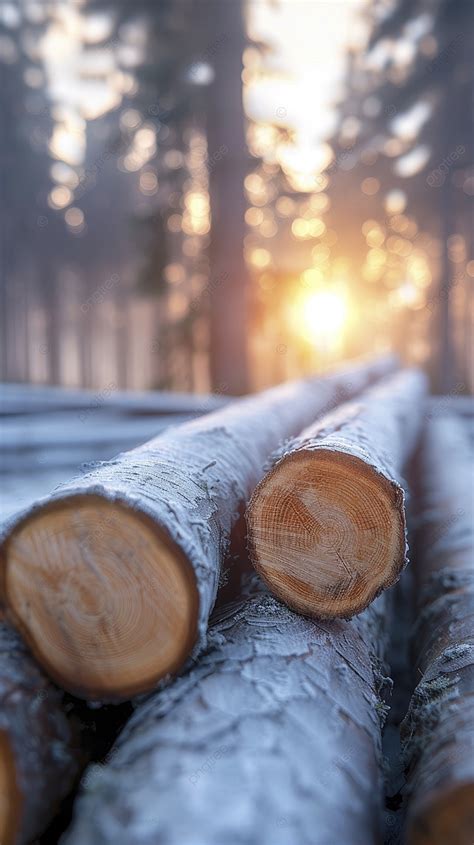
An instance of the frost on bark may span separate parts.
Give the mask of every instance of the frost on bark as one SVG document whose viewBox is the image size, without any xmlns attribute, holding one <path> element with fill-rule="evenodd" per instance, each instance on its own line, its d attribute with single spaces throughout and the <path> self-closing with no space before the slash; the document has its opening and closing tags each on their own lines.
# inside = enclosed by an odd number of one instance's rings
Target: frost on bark
<svg viewBox="0 0 474 845">
<path fill-rule="evenodd" d="M 297 615 L 269 595 L 254 573 L 241 600 L 226 606 L 217 613 L 209 630 L 208 647 L 196 666 L 170 686 L 149 696 L 137 709 L 117 741 L 109 764 L 90 778 L 75 806 L 74 822 L 62 845 L 116 845 L 117 841 L 133 845 L 334 845 L 339 842 L 354 845 L 373 845 L 380 842 L 383 785 L 381 751 L 381 728 L 386 708 L 380 696 L 386 681 L 383 664 L 386 639 L 386 595 L 353 621 L 316 622 Z"/>
<path fill-rule="evenodd" d="M 418 467 L 420 481 L 415 575 L 417 590 L 417 623 L 413 636 L 414 668 L 418 683 L 402 726 L 402 747 L 408 782 L 407 837 L 409 845 L 472 845 L 474 825 L 474 483 L 474 455 L 470 449 L 467 433 L 467 424 L 452 416 L 433 418 L 426 427 Z"/>
<path fill-rule="evenodd" d="M 9 615 L 49 674 L 63 687 L 88 699 L 119 700 L 155 687 L 159 680 L 178 671 L 191 653 L 195 656 L 204 643 L 209 614 L 214 604 L 221 564 L 228 548 L 231 531 L 263 471 L 266 459 L 282 440 L 296 434 L 315 417 L 395 368 L 397 362 L 389 358 L 346 367 L 328 377 L 287 384 L 241 401 L 198 420 L 177 427 L 56 490 L 15 519 L 5 538 L 0 583 Z"/>
<path fill-rule="evenodd" d="M 0 840 L 3 845 L 24 845 L 42 832 L 57 810 L 61 801 L 71 789 L 86 759 L 79 746 L 79 727 L 65 713 L 62 693 L 53 686 L 29 655 L 17 634 L 5 623 L 0 621 Z"/>
<path fill-rule="evenodd" d="M 253 563 L 273 593 L 295 610 L 318 618 L 348 617 L 362 610 L 384 589 L 396 581 L 407 559 L 404 493 L 401 475 L 405 463 L 415 446 L 422 421 L 427 378 L 418 370 L 406 370 L 381 382 L 353 401 L 340 406 L 285 445 L 274 457 L 274 466 L 254 491 L 247 512 L 250 551 Z"/>
</svg>

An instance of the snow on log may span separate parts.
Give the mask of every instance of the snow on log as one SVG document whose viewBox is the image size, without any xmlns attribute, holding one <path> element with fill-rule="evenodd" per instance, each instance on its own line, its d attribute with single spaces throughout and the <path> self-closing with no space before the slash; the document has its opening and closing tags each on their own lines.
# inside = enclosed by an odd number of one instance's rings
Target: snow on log
<svg viewBox="0 0 474 845">
<path fill-rule="evenodd" d="M 179 670 L 191 652 L 195 656 L 205 640 L 208 618 L 215 600 L 221 563 L 229 544 L 230 533 L 263 471 L 264 462 L 281 440 L 298 432 L 316 416 L 396 367 L 392 357 L 344 368 L 328 377 L 287 384 L 243 400 L 200 419 L 186 423 L 56 489 L 13 521 L 3 542 L 0 587 L 10 620 L 19 630 L 37 658 L 62 687 L 84 698 L 115 701 L 149 690 L 164 677 Z"/>
<path fill-rule="evenodd" d="M 414 569 L 417 588 L 417 624 L 413 637 L 415 671 L 418 683 L 402 728 L 402 745 L 408 780 L 407 841 L 412 845 L 472 845 L 474 825 L 474 506 L 474 457 L 470 452 L 465 422 L 447 416 L 433 419 L 427 426 L 423 440 L 418 470 L 420 478 L 418 525 Z"/>
<path fill-rule="evenodd" d="M 62 693 L 52 685 L 29 655 L 18 635 L 9 625 L 0 621 L 0 842 L 4 845 L 23 845 L 41 834 L 57 810 L 62 799 L 68 794 L 87 759 L 79 748 L 79 725 L 65 714 Z"/>
<path fill-rule="evenodd" d="M 311 426 L 277 453 L 274 466 L 254 491 L 247 512 L 250 552 L 253 563 L 273 593 L 296 611 L 319 618 L 349 617 L 361 611 L 384 589 L 396 581 L 406 561 L 406 541 L 404 496 L 400 473 L 416 442 L 423 414 L 426 385 L 425 376 L 418 370 L 407 370 L 385 380 L 355 400 L 342 406 Z"/>
<path fill-rule="evenodd" d="M 196 394 L 167 391 L 120 391 L 112 381 L 101 392 L 61 387 L 30 384 L 0 383 L 2 402 L 0 406 L 0 417 L 42 413 L 43 412 L 74 411 L 85 413 L 87 417 L 95 410 L 102 409 L 128 416 L 149 414 L 155 416 L 180 414 L 199 414 L 215 410 L 234 400 L 223 394 Z"/>
<path fill-rule="evenodd" d="M 76 801 L 73 822 L 61 845 L 114 845 L 121 841 L 131 845 L 304 845 L 332 845 L 339 842 L 354 845 L 373 845 L 380 842 L 383 793 L 381 729 L 386 707 L 380 697 L 385 684 L 383 661 L 387 631 L 386 594 L 355 620 L 312 621 L 296 614 L 270 596 L 254 573 L 245 597 L 220 609 L 209 630 L 208 647 L 196 665 L 171 685 L 149 696 L 137 709 L 119 737 L 107 766 L 86 775 L 86 788 Z"/>
</svg>

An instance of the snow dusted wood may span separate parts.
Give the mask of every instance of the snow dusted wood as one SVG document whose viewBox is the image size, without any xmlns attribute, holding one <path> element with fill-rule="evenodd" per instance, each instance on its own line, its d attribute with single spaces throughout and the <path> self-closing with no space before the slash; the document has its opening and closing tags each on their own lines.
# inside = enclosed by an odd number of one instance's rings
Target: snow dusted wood
<svg viewBox="0 0 474 845">
<path fill-rule="evenodd" d="M 29 655 L 18 635 L 9 625 L 0 621 L 0 842 L 4 845 L 23 845 L 41 834 L 57 810 L 62 799 L 67 795 L 86 760 L 79 746 L 79 727 L 64 712 L 61 692 L 53 686 Z"/>
<path fill-rule="evenodd" d="M 406 542 L 404 496 L 400 473 L 416 442 L 423 414 L 427 379 L 419 370 L 407 370 L 386 380 L 352 402 L 344 405 L 311 426 L 277 453 L 274 466 L 254 491 L 247 513 L 250 550 L 253 563 L 275 595 L 299 612 L 320 618 L 349 617 L 361 611 L 384 589 L 396 581 L 406 561 Z"/>
<path fill-rule="evenodd" d="M 115 382 L 111 382 L 100 391 L 82 390 L 61 387 L 27 384 L 0 383 L 2 402 L 0 406 L 0 416 L 19 415 L 66 410 L 90 415 L 92 411 L 102 408 L 129 416 L 149 414 L 155 416 L 181 414 L 198 414 L 212 411 L 224 406 L 233 399 L 221 394 L 196 394 L 165 391 L 119 391 Z"/>
<path fill-rule="evenodd" d="M 230 533 L 263 471 L 265 460 L 282 439 L 295 434 L 317 415 L 397 366 L 392 357 L 346 368 L 330 377 L 287 384 L 239 402 L 198 420 L 186 423 L 64 485 L 19 516 L 10 527 L 3 547 L 2 590 L 8 613 L 40 661 L 61 686 L 88 699 L 121 700 L 154 687 L 161 678 L 177 671 L 194 649 L 194 656 L 204 642 L 209 614 L 215 600 L 221 563 L 229 544 Z"/>
<path fill-rule="evenodd" d="M 428 411 L 427 416 L 431 418 L 439 416 L 440 414 L 455 415 L 461 415 L 468 418 L 474 418 L 474 396 L 466 395 L 457 395 L 452 394 L 448 395 L 439 395 L 430 397 L 428 404 Z"/>
<path fill-rule="evenodd" d="M 412 845 L 472 845 L 474 825 L 474 457 L 470 451 L 465 422 L 446 416 L 434 419 L 426 426 L 420 457 L 419 521 L 416 544 L 417 624 L 413 638 L 416 676 L 418 683 L 402 728 L 404 759 L 407 767 L 409 795 L 407 819 L 407 841 Z"/>
<path fill-rule="evenodd" d="M 246 597 L 219 610 L 210 629 L 207 650 L 190 672 L 139 705 L 116 743 L 107 766 L 86 776 L 86 788 L 76 802 L 74 819 L 62 845 L 116 845 L 117 841 L 135 845 L 329 845 L 336 843 L 371 845 L 379 844 L 382 797 L 381 723 L 386 710 L 380 696 L 385 681 L 382 662 L 386 628 L 385 595 L 354 621 L 315 622 L 295 614 L 266 592 L 255 574 Z"/>
</svg>

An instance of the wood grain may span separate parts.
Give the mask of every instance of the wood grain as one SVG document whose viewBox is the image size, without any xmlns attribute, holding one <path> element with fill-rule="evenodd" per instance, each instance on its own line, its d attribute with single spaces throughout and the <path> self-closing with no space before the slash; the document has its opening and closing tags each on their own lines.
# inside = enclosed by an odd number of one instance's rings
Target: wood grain
<svg viewBox="0 0 474 845">
<path fill-rule="evenodd" d="M 381 591 L 395 582 L 406 562 L 404 493 L 401 475 L 403 467 L 415 446 L 423 415 L 426 381 L 421 371 L 403 371 L 370 389 L 358 399 L 344 405 L 305 431 L 275 456 L 274 466 L 254 491 L 247 512 L 250 551 L 254 565 L 275 595 L 299 612 L 321 618 L 349 617 L 363 610 Z"/>
</svg>

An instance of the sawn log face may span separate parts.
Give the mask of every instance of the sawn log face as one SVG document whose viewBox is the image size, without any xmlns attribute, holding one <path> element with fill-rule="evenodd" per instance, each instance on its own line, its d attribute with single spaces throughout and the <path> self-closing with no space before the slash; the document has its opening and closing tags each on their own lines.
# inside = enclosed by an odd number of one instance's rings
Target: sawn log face
<svg viewBox="0 0 474 845">
<path fill-rule="evenodd" d="M 406 370 L 379 383 L 356 399 L 341 406 L 304 431 L 274 455 L 274 466 L 254 491 L 247 511 L 250 551 L 254 565 L 275 595 L 299 612 L 321 618 L 349 617 L 363 609 L 384 589 L 396 581 L 407 560 L 403 472 L 405 464 L 415 447 L 422 420 L 427 378 L 418 370 Z"/>
</svg>

